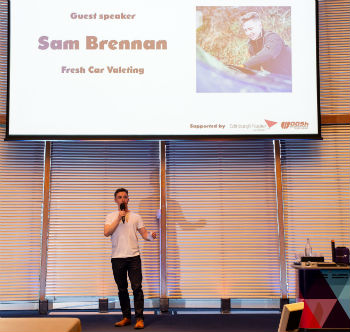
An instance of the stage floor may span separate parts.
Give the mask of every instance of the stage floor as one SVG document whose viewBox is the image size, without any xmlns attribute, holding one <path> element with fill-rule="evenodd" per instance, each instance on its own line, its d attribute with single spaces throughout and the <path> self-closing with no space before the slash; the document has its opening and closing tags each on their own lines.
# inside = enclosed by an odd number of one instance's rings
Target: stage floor
<svg viewBox="0 0 350 332">
<path fill-rule="evenodd" d="M 183 332 L 187 331 L 216 332 L 277 332 L 280 318 L 280 313 L 256 313 L 248 312 L 246 313 L 214 314 L 212 313 L 207 314 L 203 313 L 199 314 L 149 314 L 145 315 L 145 330 L 151 332 Z M 94 313 L 88 314 L 79 314 L 78 310 L 77 313 L 66 315 L 62 312 L 58 316 L 52 312 L 48 317 L 75 317 L 81 319 L 82 329 L 83 332 L 111 331 L 115 332 L 118 331 L 122 332 L 135 331 L 132 325 L 120 328 L 114 327 L 114 323 L 122 318 L 119 314 L 114 315 L 113 313 L 103 314 Z M 39 315 L 35 312 L 1 311 L 0 313 L 1 317 L 38 317 Z"/>
</svg>

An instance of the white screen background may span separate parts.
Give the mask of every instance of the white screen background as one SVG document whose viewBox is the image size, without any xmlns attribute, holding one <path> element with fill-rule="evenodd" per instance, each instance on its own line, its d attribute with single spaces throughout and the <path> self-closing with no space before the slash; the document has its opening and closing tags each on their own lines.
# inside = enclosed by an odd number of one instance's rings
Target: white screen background
<svg viewBox="0 0 350 332">
<path fill-rule="evenodd" d="M 134 135 L 247 135 L 318 134 L 315 4 L 314 0 L 294 1 L 289 0 L 261 1 L 190 1 L 174 2 L 157 0 L 83 1 L 12 0 L 11 5 L 10 30 L 10 68 L 9 135 L 109 135 L 113 136 Z M 292 18 L 292 63 L 293 91 L 289 93 L 196 93 L 196 6 L 264 6 L 291 6 Z M 167 40 L 167 50 L 109 50 L 85 50 L 85 38 L 90 34 L 100 39 L 131 40 Z M 38 40 L 39 36 L 49 36 L 50 40 L 80 40 L 80 50 L 38 50 Z M 73 20 L 70 13 L 89 14 L 112 14 L 125 13 L 136 14 L 135 20 Z M 108 74 L 105 66 L 144 68 L 144 75 Z M 279 123 L 260 132 L 239 128 L 230 128 L 230 124 L 265 124 L 265 118 Z M 304 121 L 309 123 L 308 128 L 283 130 L 279 124 L 284 121 Z M 85 74 L 73 74 L 61 73 L 62 66 L 74 68 L 83 67 L 87 69 Z M 203 125 L 210 124 L 221 124 L 224 128 L 192 129 L 189 124 Z M 90 74 L 87 70 L 90 66 L 97 68 L 105 68 L 103 74 Z"/>
</svg>

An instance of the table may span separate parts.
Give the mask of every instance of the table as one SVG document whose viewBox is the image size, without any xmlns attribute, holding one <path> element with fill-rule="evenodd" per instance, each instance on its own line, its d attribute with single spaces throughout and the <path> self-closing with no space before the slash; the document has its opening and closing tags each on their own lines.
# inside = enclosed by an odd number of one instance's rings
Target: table
<svg viewBox="0 0 350 332">
<path fill-rule="evenodd" d="M 350 329 L 350 266 L 340 266 L 328 267 L 320 266 L 316 263 L 311 263 L 310 266 L 302 265 L 293 265 L 297 273 L 297 293 L 299 297 L 297 301 L 304 301 L 304 308 L 300 324 L 300 328 L 309 329 Z"/>
</svg>

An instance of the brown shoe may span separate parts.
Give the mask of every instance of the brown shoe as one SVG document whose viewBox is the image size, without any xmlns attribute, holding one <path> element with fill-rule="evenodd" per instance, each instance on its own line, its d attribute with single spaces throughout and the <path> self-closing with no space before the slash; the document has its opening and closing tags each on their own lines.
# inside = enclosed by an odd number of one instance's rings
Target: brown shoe
<svg viewBox="0 0 350 332">
<path fill-rule="evenodd" d="M 132 324 L 131 323 L 131 319 L 129 318 L 124 317 L 122 320 L 116 323 L 115 324 L 116 327 L 120 327 L 128 325 Z"/>
<path fill-rule="evenodd" d="M 143 319 L 139 318 L 134 326 L 135 329 L 143 329 L 144 327 L 144 323 Z"/>
</svg>

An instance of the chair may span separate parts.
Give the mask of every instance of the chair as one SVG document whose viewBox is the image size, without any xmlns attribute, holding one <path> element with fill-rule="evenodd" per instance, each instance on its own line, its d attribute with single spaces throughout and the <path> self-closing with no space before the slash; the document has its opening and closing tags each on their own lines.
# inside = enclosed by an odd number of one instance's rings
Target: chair
<svg viewBox="0 0 350 332">
<path fill-rule="evenodd" d="M 295 332 L 299 331 L 299 326 L 302 314 L 304 307 L 304 302 L 297 302 L 299 303 L 288 304 L 283 306 L 283 310 L 282 312 L 278 330 L 278 332 Z"/>
</svg>

